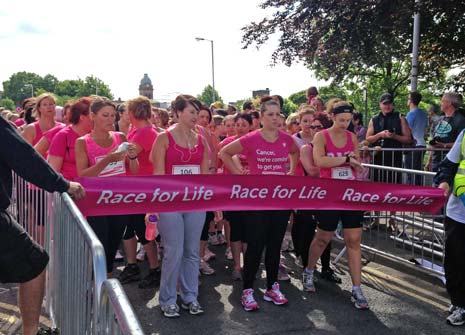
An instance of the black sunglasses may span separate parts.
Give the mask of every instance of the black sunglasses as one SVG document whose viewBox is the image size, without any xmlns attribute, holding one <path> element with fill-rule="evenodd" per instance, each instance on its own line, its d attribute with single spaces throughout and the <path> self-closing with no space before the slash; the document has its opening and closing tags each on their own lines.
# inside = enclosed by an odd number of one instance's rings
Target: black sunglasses
<svg viewBox="0 0 465 335">
<path fill-rule="evenodd" d="M 291 122 L 291 125 L 298 125 L 296 126 L 301 125 L 298 123 L 300 122 L 295 121 Z"/>
<path fill-rule="evenodd" d="M 310 129 L 322 129 L 325 127 L 321 125 L 317 125 L 319 126 L 310 126 Z"/>
</svg>

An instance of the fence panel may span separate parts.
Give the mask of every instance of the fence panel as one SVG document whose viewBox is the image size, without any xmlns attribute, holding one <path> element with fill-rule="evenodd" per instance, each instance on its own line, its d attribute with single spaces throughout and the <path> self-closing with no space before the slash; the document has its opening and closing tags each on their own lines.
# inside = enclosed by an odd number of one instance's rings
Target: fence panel
<svg viewBox="0 0 465 335">
<path fill-rule="evenodd" d="M 144 333 L 131 305 L 119 281 L 114 279 L 104 280 L 101 292 L 99 315 L 101 316 L 99 323 L 100 333 L 103 334 L 126 335 L 143 335 Z"/>
</svg>

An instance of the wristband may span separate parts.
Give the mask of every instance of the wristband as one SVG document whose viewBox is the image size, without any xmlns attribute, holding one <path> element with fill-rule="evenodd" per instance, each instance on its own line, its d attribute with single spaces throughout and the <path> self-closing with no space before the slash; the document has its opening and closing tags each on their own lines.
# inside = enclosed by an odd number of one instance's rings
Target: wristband
<svg viewBox="0 0 465 335">
<path fill-rule="evenodd" d="M 129 160 L 134 160 L 138 158 L 137 155 L 133 157 L 129 157 L 128 155 Z"/>
<path fill-rule="evenodd" d="M 346 154 L 346 158 L 345 163 L 349 163 L 350 162 L 350 158 L 349 154 Z"/>
</svg>

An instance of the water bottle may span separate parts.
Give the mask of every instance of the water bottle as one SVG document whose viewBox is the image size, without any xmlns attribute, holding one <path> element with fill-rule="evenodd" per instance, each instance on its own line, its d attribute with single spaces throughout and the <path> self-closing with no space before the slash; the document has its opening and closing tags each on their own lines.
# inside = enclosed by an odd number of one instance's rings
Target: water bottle
<svg viewBox="0 0 465 335">
<path fill-rule="evenodd" d="M 120 152 L 126 151 L 128 148 L 129 143 L 128 142 L 124 142 L 122 143 L 118 146 L 118 147 L 116 151 L 117 152 L 119 153 Z"/>
<path fill-rule="evenodd" d="M 146 224 L 145 237 L 147 241 L 152 241 L 155 239 L 157 226 L 158 218 L 158 214 L 150 214 L 148 218 L 148 222 Z"/>
</svg>

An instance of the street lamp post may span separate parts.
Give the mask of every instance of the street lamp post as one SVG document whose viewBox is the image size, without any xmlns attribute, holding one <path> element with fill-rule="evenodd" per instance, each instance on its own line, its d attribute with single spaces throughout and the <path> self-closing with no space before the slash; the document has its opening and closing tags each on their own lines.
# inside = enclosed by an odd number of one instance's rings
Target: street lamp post
<svg viewBox="0 0 465 335">
<path fill-rule="evenodd" d="M 198 41 L 207 41 L 211 43 L 211 55 L 212 73 L 212 84 L 213 90 L 215 93 L 215 81 L 214 62 L 214 41 L 209 39 L 198 37 L 194 38 Z M 215 100 L 214 98 L 213 100 Z"/>
<path fill-rule="evenodd" d="M 33 84 L 27 84 L 23 85 L 26 87 L 30 86 L 31 88 L 31 97 L 34 97 L 34 93 Z"/>
</svg>

